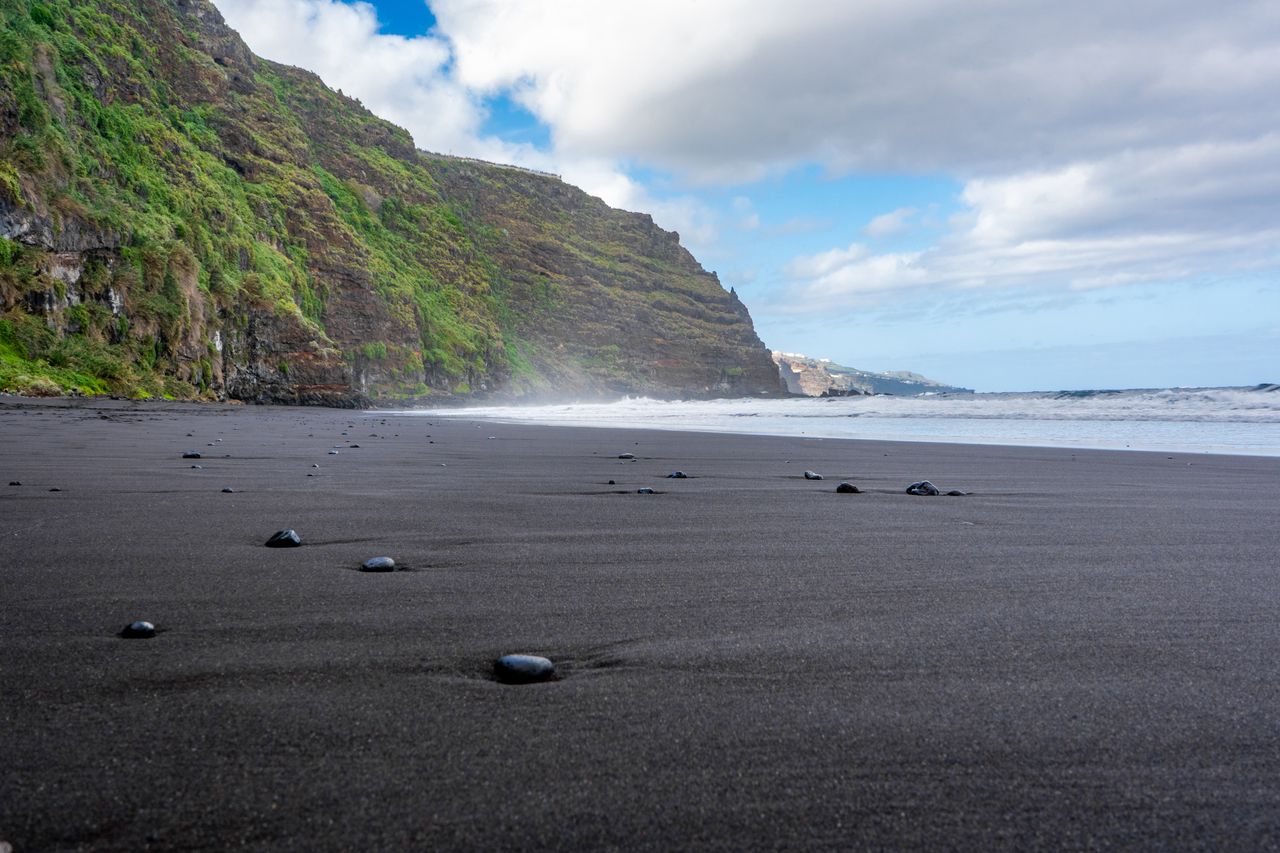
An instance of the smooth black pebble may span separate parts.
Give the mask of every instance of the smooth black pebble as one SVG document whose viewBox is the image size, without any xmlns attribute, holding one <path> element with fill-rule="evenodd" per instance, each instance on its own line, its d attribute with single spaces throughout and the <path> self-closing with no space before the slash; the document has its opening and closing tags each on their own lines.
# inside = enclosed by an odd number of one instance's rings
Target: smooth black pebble
<svg viewBox="0 0 1280 853">
<path fill-rule="evenodd" d="M 234 489 L 230 488 L 231 487 L 226 487 L 221 490 L 222 493 L 234 493 Z"/>
<path fill-rule="evenodd" d="M 392 558 L 384 556 L 369 558 L 361 564 L 360 570 L 363 572 L 389 572 L 394 571 L 396 563 Z"/>
<path fill-rule="evenodd" d="M 637 489 L 637 494 L 648 495 L 655 494 L 655 491 L 651 488 L 646 487 L 644 488 Z"/>
<path fill-rule="evenodd" d="M 623 453 L 619 454 L 617 458 L 621 460 L 625 460 L 636 459 L 635 454 L 631 453 Z"/>
<path fill-rule="evenodd" d="M 836 493 L 851 494 L 855 494 L 860 493 L 860 489 L 851 483 L 843 482 L 836 487 Z"/>
<path fill-rule="evenodd" d="M 138 620 L 126 625 L 120 633 L 119 637 L 130 639 L 146 639 L 153 638 L 156 634 L 156 629 L 154 625 L 147 621 Z"/>
<path fill-rule="evenodd" d="M 276 532 L 266 541 L 265 546 L 276 548 L 297 547 L 301 545 L 301 540 L 297 533 L 292 529 L 285 529 Z"/>
<path fill-rule="evenodd" d="M 197 459 L 202 458 L 201 453 L 194 451 L 187 451 L 182 454 L 182 458 L 187 459 Z"/>
<path fill-rule="evenodd" d="M 510 654 L 499 658 L 494 664 L 494 677 L 501 682 L 511 684 L 521 684 L 534 683 L 548 680 L 555 675 L 555 666 L 548 658 L 524 654 Z"/>
</svg>

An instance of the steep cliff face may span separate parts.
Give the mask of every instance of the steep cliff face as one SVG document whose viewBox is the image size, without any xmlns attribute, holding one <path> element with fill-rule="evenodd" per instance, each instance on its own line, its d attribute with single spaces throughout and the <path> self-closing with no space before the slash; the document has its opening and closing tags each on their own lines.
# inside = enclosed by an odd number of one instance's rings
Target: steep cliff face
<svg viewBox="0 0 1280 853">
<path fill-rule="evenodd" d="M 0 390 L 77 390 L 350 405 L 372 398 L 475 393 L 642 393 L 680 395 L 771 393 L 779 389 L 777 373 L 742 304 L 649 217 L 617 211 L 552 176 L 417 152 L 407 132 L 379 119 L 308 73 L 255 58 L 207 0 L 15 0 L 0 11 Z"/>
</svg>

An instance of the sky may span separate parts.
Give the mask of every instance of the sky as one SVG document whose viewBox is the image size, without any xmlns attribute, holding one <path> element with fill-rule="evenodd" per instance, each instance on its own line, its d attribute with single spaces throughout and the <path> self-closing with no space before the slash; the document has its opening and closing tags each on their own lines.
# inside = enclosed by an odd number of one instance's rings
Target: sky
<svg viewBox="0 0 1280 853">
<path fill-rule="evenodd" d="M 1280 5 L 1271 0 L 1077 0 L 793 0 L 787 4 L 729 0 L 376 0 L 213 0 L 229 23 L 260 56 L 306 68 L 413 134 L 418 148 L 550 170 L 617 207 L 649 213 L 743 298 L 766 345 L 868 370 L 908 370 L 982 391 L 1235 385 L 1280 382 Z"/>
</svg>

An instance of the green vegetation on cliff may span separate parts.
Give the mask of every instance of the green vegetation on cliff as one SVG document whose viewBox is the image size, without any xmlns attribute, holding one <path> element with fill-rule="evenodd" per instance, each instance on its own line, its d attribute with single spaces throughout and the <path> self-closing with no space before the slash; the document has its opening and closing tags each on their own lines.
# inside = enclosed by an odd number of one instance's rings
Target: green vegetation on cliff
<svg viewBox="0 0 1280 853">
<path fill-rule="evenodd" d="M 549 176 L 416 152 L 409 136 L 305 72 L 254 58 L 206 0 L 3 0 L 0 17 L 0 390 L 104 392 L 176 396 L 215 395 L 298 402 L 354 402 L 366 395 L 416 395 L 484 388 L 695 392 L 771 390 L 768 361 L 743 307 L 649 218 L 616 211 Z"/>
</svg>

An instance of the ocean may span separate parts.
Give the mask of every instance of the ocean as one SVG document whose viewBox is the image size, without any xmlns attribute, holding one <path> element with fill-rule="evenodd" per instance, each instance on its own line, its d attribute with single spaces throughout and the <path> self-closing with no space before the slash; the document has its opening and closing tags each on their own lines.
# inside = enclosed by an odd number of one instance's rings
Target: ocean
<svg viewBox="0 0 1280 853">
<path fill-rule="evenodd" d="M 954 394 L 828 398 L 740 399 L 677 401 L 631 398 L 609 403 L 591 402 L 548 405 L 513 405 L 411 410 L 407 414 L 483 419 L 501 422 L 683 430 L 825 438 L 888 440 L 1273 456 L 1280 456 L 1280 386 L 1148 390 Z"/>
</svg>

